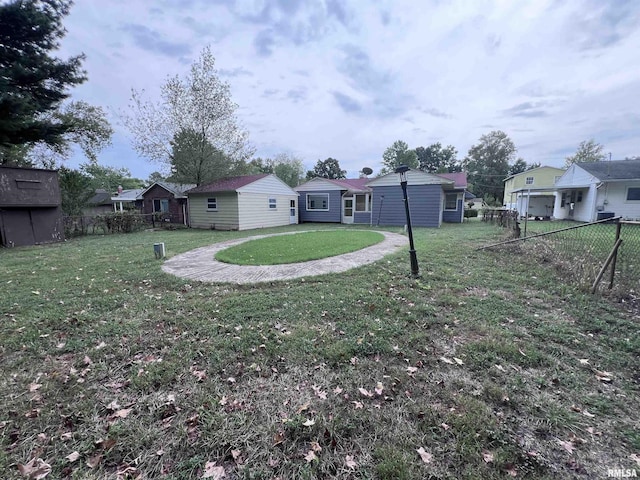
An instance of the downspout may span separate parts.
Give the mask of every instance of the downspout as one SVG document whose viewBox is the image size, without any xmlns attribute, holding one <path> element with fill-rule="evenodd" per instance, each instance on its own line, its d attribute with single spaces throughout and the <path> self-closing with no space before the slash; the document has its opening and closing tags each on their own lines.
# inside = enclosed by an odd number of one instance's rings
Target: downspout
<svg viewBox="0 0 640 480">
<path fill-rule="evenodd" d="M 595 185 L 594 193 L 591 210 L 592 214 L 591 220 L 592 222 L 597 220 L 597 212 L 596 208 L 597 204 L 598 190 L 604 185 L 606 185 L 602 182 L 599 183 Z M 606 200 L 606 190 L 605 192 L 605 198 L 603 201 L 603 208 L 604 206 L 604 200 Z"/>
</svg>

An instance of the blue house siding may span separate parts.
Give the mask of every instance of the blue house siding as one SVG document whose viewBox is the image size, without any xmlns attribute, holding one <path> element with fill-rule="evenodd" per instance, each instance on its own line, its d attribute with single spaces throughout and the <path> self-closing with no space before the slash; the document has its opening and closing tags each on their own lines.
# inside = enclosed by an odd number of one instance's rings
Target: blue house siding
<svg viewBox="0 0 640 480">
<path fill-rule="evenodd" d="M 442 185 L 409 185 L 407 189 L 412 225 L 418 227 L 439 227 L 442 209 Z M 406 222 L 405 210 L 402 190 L 399 186 L 373 186 L 372 220 L 372 225 L 395 226 L 404 226 Z"/>
<path fill-rule="evenodd" d="M 452 223 L 461 223 L 463 216 L 463 201 L 458 198 L 456 210 L 443 210 L 443 222 Z"/>
<path fill-rule="evenodd" d="M 354 224 L 365 224 L 369 225 L 371 222 L 371 212 L 354 212 Z"/>
<path fill-rule="evenodd" d="M 341 195 L 341 191 L 334 190 L 332 191 L 299 191 L 299 222 L 327 222 L 340 223 L 341 221 L 342 200 Z M 307 211 L 307 194 L 315 195 L 318 194 L 329 194 L 329 211 Z"/>
</svg>

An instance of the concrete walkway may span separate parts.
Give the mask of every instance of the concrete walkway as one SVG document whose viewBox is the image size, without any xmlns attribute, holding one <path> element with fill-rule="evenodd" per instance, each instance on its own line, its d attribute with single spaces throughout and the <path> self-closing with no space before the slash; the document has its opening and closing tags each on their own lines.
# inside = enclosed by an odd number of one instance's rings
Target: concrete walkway
<svg viewBox="0 0 640 480">
<path fill-rule="evenodd" d="M 241 243 L 275 235 L 260 235 L 223 242 L 189 251 L 175 256 L 165 261 L 162 267 L 163 271 L 180 277 L 207 282 L 215 282 L 245 284 L 300 278 L 346 271 L 363 265 L 372 263 L 387 255 L 395 252 L 408 244 L 408 240 L 405 236 L 389 232 L 379 231 L 386 238 L 381 242 L 377 244 L 354 252 L 306 262 L 291 264 L 264 266 L 245 266 L 223 263 L 215 260 L 214 255 L 219 251 Z M 280 235 L 294 235 L 301 232 L 288 232 Z"/>
</svg>

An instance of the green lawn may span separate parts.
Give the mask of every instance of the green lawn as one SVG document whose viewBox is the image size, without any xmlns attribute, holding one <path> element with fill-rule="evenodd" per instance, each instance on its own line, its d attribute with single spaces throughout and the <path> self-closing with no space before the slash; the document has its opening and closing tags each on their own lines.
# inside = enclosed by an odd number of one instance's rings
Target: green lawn
<svg viewBox="0 0 640 480">
<path fill-rule="evenodd" d="M 242 265 L 271 265 L 304 262 L 333 256 L 351 252 L 376 244 L 384 240 L 384 236 L 376 232 L 360 230 L 349 230 L 344 229 L 333 231 L 320 231 L 297 233 L 293 235 L 280 235 L 248 241 L 238 245 L 222 250 L 215 255 L 216 259 L 223 262 Z"/>
<path fill-rule="evenodd" d="M 88 237 L 48 246 L 0 250 L 0 365 L 0 470 L 3 478 L 22 478 L 17 468 L 38 457 L 53 469 L 47 478 L 97 479 L 136 478 L 194 479 L 225 472 L 229 479 L 417 479 L 503 479 L 607 478 L 607 468 L 637 468 L 640 451 L 640 336 L 635 305 L 592 296 L 561 281 L 553 268 L 526 256 L 476 250 L 477 246 L 498 241 L 505 232 L 479 221 L 414 231 L 422 278 L 412 280 L 407 250 L 367 266 L 334 275 L 253 285 L 201 284 L 164 274 L 153 254 L 153 243 L 164 242 L 169 256 L 220 241 L 257 234 L 309 230 L 309 224 L 257 232 L 167 231 Z"/>
</svg>

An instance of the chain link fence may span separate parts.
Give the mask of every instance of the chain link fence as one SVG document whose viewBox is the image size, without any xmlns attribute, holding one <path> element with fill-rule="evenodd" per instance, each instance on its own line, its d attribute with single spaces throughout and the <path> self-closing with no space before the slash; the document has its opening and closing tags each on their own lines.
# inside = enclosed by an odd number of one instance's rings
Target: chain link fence
<svg viewBox="0 0 640 480">
<path fill-rule="evenodd" d="M 512 231 L 512 239 L 482 248 L 499 250 L 530 257 L 534 261 L 552 266 L 557 269 L 558 273 L 582 288 L 602 292 L 610 291 L 622 297 L 636 298 L 640 293 L 640 223 L 615 220 L 609 220 L 575 225 L 575 222 L 529 222 L 526 236 L 521 236 L 522 228 L 521 222 L 502 225 Z M 499 226 L 499 222 L 491 222 Z"/>
</svg>

